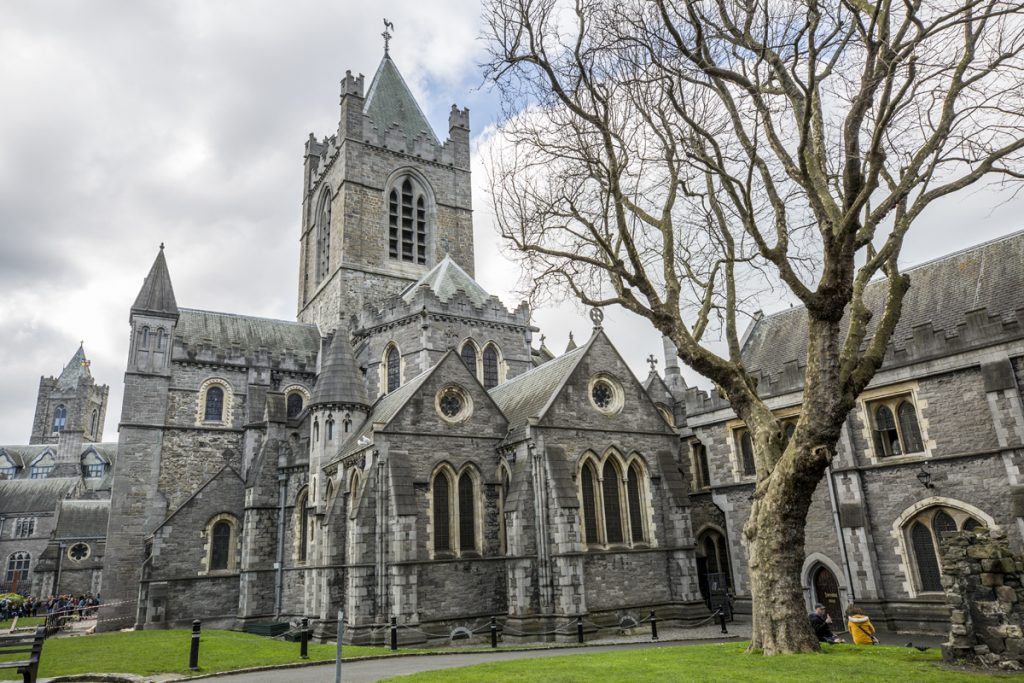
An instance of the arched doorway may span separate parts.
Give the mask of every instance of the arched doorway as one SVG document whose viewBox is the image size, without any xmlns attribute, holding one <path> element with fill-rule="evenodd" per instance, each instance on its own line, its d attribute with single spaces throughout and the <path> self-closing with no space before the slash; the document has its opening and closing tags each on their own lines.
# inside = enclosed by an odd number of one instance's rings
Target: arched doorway
<svg viewBox="0 0 1024 683">
<path fill-rule="evenodd" d="M 823 604 L 832 620 L 834 629 L 843 630 L 844 621 L 838 581 L 834 573 L 827 567 L 820 564 L 812 570 L 811 579 L 814 602 Z"/>
<path fill-rule="evenodd" d="M 715 610 L 719 605 L 728 604 L 727 596 L 731 588 L 731 577 L 725 538 L 721 533 L 713 529 L 708 529 L 699 534 L 696 550 L 696 557 L 698 576 L 698 587 L 703 598 L 709 609 Z"/>
</svg>

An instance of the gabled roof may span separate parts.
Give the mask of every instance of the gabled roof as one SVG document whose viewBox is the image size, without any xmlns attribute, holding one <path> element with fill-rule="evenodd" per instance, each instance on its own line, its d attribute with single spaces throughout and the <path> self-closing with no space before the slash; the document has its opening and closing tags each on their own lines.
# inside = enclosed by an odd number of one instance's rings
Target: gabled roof
<svg viewBox="0 0 1024 683">
<path fill-rule="evenodd" d="M 39 445 L 4 445 L 0 446 L 0 452 L 5 453 L 19 467 L 23 467 L 30 463 L 39 455 L 48 450 L 53 451 L 56 447 L 52 445 L 41 444 Z"/>
<path fill-rule="evenodd" d="M 491 389 L 489 394 L 509 421 L 509 438 L 518 435 L 526 426 L 530 418 L 542 418 L 555 395 L 558 393 L 591 345 L 592 339 L 585 344 Z"/>
<path fill-rule="evenodd" d="M 99 538 L 106 537 L 110 505 L 109 498 L 99 500 L 65 500 L 60 502 L 58 509 L 58 518 L 54 533 L 54 539 Z"/>
<path fill-rule="evenodd" d="M 79 380 L 83 378 L 92 377 L 89 368 L 89 362 L 86 358 L 83 346 L 80 345 L 68 364 L 64 367 L 57 381 L 57 388 L 62 389 L 72 389 L 77 387 Z"/>
<path fill-rule="evenodd" d="M 352 404 L 369 405 L 364 383 L 355 361 L 348 330 L 344 325 L 340 325 L 335 332 L 328 349 L 321 363 L 321 368 L 313 390 L 310 405 L 327 404 Z"/>
<path fill-rule="evenodd" d="M 370 86 L 364 105 L 363 111 L 382 132 L 396 123 L 410 141 L 424 132 L 434 144 L 439 144 L 437 139 L 424 114 L 390 56 L 386 54 L 381 62 Z"/>
<path fill-rule="evenodd" d="M 134 312 L 149 313 L 166 316 L 178 316 L 178 309 L 165 258 L 162 243 L 158 254 L 131 309 Z"/>
<path fill-rule="evenodd" d="M 459 290 L 463 291 L 475 306 L 482 307 L 492 297 L 447 254 L 444 258 L 428 272 L 401 293 L 403 300 L 410 304 L 414 299 L 416 292 L 420 286 L 428 286 L 441 301 L 449 301 Z"/>
<path fill-rule="evenodd" d="M 227 351 L 237 347 L 242 353 L 251 353 L 261 349 L 277 353 L 289 351 L 300 357 L 319 354 L 320 335 L 315 325 L 280 320 L 182 308 L 174 334 L 188 346 L 208 343 L 219 349 Z"/>
<path fill-rule="evenodd" d="M 58 502 L 74 489 L 79 482 L 79 478 L 46 478 L 44 479 L 24 479 L 0 480 L 0 515 L 5 515 L 21 513 L 38 513 L 53 512 L 56 508 Z"/>
<path fill-rule="evenodd" d="M 440 361 L 394 391 L 379 398 L 371 410 L 370 414 L 358 431 L 354 433 L 342 447 L 337 459 L 357 452 L 366 448 L 367 444 L 359 444 L 360 440 L 370 439 L 374 424 L 388 424 L 415 393 L 420 386 L 430 377 L 440 364 Z"/>
<path fill-rule="evenodd" d="M 1020 293 L 1024 287 L 1024 230 L 931 261 L 903 271 L 911 277 L 911 287 L 904 299 L 901 317 L 892 335 L 891 343 L 901 347 L 913 336 L 913 330 L 917 325 L 931 324 L 934 329 L 954 333 L 969 311 L 986 307 L 988 314 L 1010 319 L 1023 304 Z M 787 362 L 805 362 L 807 341 L 807 310 L 801 306 L 767 316 L 756 322 L 743 349 L 743 362 L 748 369 L 772 376 L 781 374 Z M 876 313 L 869 327 L 869 335 L 874 331 L 887 291 L 886 280 L 877 280 L 867 284 L 864 297 L 869 309 Z M 848 325 L 844 317 L 843 329 Z"/>
</svg>

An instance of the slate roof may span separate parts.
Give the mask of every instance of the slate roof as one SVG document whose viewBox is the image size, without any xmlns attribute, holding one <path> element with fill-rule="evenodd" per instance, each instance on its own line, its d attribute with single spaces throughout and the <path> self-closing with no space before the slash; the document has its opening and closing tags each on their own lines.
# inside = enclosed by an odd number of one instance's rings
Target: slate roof
<svg viewBox="0 0 1024 683">
<path fill-rule="evenodd" d="M 79 380 L 83 378 L 91 378 L 91 374 L 89 370 L 89 362 L 85 355 L 83 346 L 80 345 L 78 349 L 72 357 L 68 364 L 64 367 L 57 381 L 57 388 L 62 389 L 72 389 L 77 387 Z"/>
<path fill-rule="evenodd" d="M 368 91 L 364 105 L 363 111 L 382 132 L 396 123 L 410 141 L 424 132 L 434 144 L 439 144 L 432 128 L 390 56 L 386 54 L 380 64 Z"/>
<path fill-rule="evenodd" d="M 59 539 L 92 538 L 102 538 L 106 536 L 110 505 L 110 500 L 63 500 L 59 505 L 57 522 L 54 533 L 54 538 Z"/>
<path fill-rule="evenodd" d="M 441 300 L 447 302 L 460 290 L 464 292 L 473 304 L 478 307 L 483 307 L 487 302 L 492 297 L 447 254 L 441 261 L 417 281 L 401 292 L 401 297 L 408 303 L 412 302 L 419 287 L 426 284 L 437 296 Z"/>
<path fill-rule="evenodd" d="M 272 319 L 192 309 L 182 308 L 174 335 L 187 345 L 210 343 L 215 347 L 226 350 L 237 347 L 244 353 L 250 353 L 263 349 L 279 354 L 289 350 L 299 357 L 318 355 L 320 346 L 320 335 L 315 325 Z"/>
<path fill-rule="evenodd" d="M 177 306 L 163 250 L 162 244 L 156 258 L 131 309 L 134 312 L 151 313 L 174 316 L 178 315 L 179 310 Z"/>
<path fill-rule="evenodd" d="M 364 382 L 355 361 L 348 331 L 344 326 L 339 326 L 321 363 L 321 368 L 312 393 L 310 405 L 351 403 L 363 405 L 369 404 Z"/>
<path fill-rule="evenodd" d="M 57 502 L 73 490 L 79 482 L 79 478 L 47 478 L 45 479 L 26 479 L 0 480 L 0 515 L 37 512 L 53 512 L 56 508 Z"/>
<path fill-rule="evenodd" d="M 953 333 L 969 311 L 985 307 L 989 314 L 1009 319 L 1015 310 L 1024 306 L 1020 293 L 1024 287 L 1024 230 L 998 239 L 975 246 L 905 270 L 911 279 L 911 287 L 905 296 L 901 318 L 894 331 L 891 343 L 902 348 L 912 336 L 913 327 L 931 322 L 934 329 Z M 807 325 L 806 310 L 801 306 L 767 316 L 755 323 L 743 350 L 744 363 L 749 370 L 776 376 L 783 371 L 785 363 L 795 361 L 804 362 L 807 342 Z M 872 311 L 881 311 L 887 283 L 878 279 L 866 286 L 865 299 Z"/>
<path fill-rule="evenodd" d="M 31 463 L 37 456 L 46 451 L 49 450 L 56 454 L 56 445 L 2 445 L 0 450 L 7 454 L 10 458 L 14 460 L 16 465 L 20 467 L 24 467 Z"/>
<path fill-rule="evenodd" d="M 521 433 L 530 418 L 541 418 L 551 400 L 564 384 L 590 346 L 589 340 L 586 344 L 526 372 L 491 389 L 489 393 L 491 397 L 509 420 L 509 437 L 513 437 Z"/>
</svg>

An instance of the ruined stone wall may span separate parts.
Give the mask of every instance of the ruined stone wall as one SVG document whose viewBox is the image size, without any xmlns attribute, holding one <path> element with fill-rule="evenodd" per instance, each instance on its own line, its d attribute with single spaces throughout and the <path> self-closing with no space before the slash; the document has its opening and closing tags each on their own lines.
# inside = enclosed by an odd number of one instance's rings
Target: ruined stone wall
<svg viewBox="0 0 1024 683">
<path fill-rule="evenodd" d="M 1024 570 L 1024 560 L 1011 552 L 1004 532 L 980 527 L 974 530 L 949 535 L 944 539 L 943 565 L 943 585 L 946 591 L 946 599 L 951 609 L 949 639 L 942 647 L 943 657 L 947 662 L 966 663 L 1012 671 L 1024 669 L 1024 589 L 1020 577 Z"/>
</svg>

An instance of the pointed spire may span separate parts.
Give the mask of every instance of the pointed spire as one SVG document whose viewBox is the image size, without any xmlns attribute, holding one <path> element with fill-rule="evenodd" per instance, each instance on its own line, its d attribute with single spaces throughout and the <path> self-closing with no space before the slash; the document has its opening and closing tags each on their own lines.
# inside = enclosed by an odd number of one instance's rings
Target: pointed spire
<svg viewBox="0 0 1024 683">
<path fill-rule="evenodd" d="M 569 334 L 569 338 L 567 346 L 564 352 L 569 352 L 578 348 L 574 340 L 573 334 L 571 331 Z"/>
<path fill-rule="evenodd" d="M 369 405 L 365 386 L 355 361 L 348 330 L 343 326 L 339 326 L 334 335 L 321 363 L 321 368 L 314 387 L 310 404 L 350 404 Z"/>
<path fill-rule="evenodd" d="M 132 307 L 132 312 L 147 313 L 176 318 L 179 314 L 164 254 L 164 245 L 161 243 L 159 252 Z"/>
<path fill-rule="evenodd" d="M 372 123 L 382 132 L 396 125 L 410 142 L 425 132 L 433 144 L 439 144 L 435 134 L 426 117 L 390 56 L 385 54 L 372 81 L 364 104 L 363 113 L 369 116 Z"/>
<path fill-rule="evenodd" d="M 57 384 L 58 388 L 63 389 L 75 388 L 82 377 L 92 377 L 89 369 L 90 363 L 85 356 L 83 342 L 74 354 L 69 362 L 63 369 L 58 379 Z"/>
</svg>

